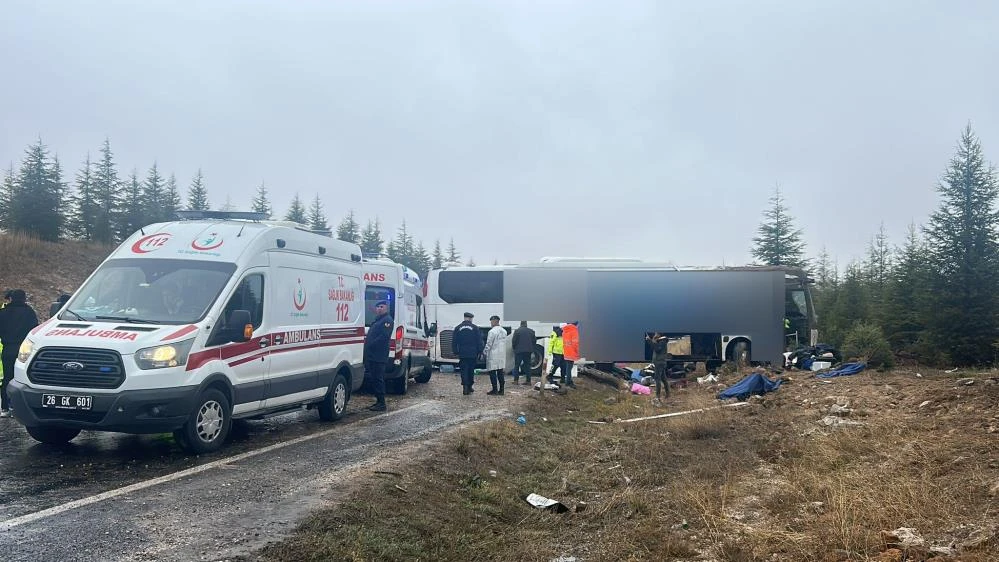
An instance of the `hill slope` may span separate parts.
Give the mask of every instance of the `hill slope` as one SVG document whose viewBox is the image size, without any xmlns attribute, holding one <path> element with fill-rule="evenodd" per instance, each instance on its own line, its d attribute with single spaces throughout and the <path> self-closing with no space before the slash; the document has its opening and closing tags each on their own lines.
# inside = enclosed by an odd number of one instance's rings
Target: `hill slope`
<svg viewBox="0 0 999 562">
<path fill-rule="evenodd" d="M 73 292 L 109 254 L 112 249 L 100 245 L 71 241 L 58 243 L 46 242 L 16 234 L 0 234 L 0 291 L 16 288 L 24 289 L 27 293 L 29 302 L 36 311 L 40 319 L 48 318 L 49 305 L 61 294 Z"/>
</svg>

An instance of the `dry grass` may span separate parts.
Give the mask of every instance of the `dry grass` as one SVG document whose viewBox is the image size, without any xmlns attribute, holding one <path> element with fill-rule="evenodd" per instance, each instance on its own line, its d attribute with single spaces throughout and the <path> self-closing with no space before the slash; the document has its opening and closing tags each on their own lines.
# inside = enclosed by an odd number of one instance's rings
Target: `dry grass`
<svg viewBox="0 0 999 562">
<path fill-rule="evenodd" d="M 336 508 L 318 513 L 302 525 L 294 537 L 263 550 L 259 560 L 549 560 L 567 554 L 582 560 L 753 560 L 819 561 L 892 559 L 881 533 L 901 527 L 915 527 L 927 545 L 897 553 L 909 560 L 926 559 L 930 546 L 956 545 L 959 557 L 938 556 L 935 560 L 999 560 L 993 485 L 999 480 L 997 457 L 999 385 L 985 385 L 981 373 L 976 385 L 956 387 L 950 375 L 861 374 L 825 383 L 803 377 L 750 407 L 712 410 L 689 416 L 632 423 L 590 424 L 586 421 L 663 413 L 646 399 L 614 392 L 591 382 L 568 396 L 547 396 L 533 400 L 525 427 L 508 419 L 469 427 L 453 435 L 430 457 L 399 468 L 403 477 L 376 477 Z M 666 411 L 714 405 L 713 389 L 692 388 L 675 393 Z M 834 428 L 817 424 L 838 397 L 845 397 L 852 411 L 846 416 L 865 425 Z M 556 499 L 572 508 L 585 501 L 582 511 L 554 514 L 533 509 L 522 499 L 532 491 Z M 607 396 L 617 396 L 617 403 L 604 404 Z"/>
<path fill-rule="evenodd" d="M 73 292 L 112 250 L 101 245 L 70 241 L 59 243 L 46 242 L 21 234 L 0 234 L 0 289 L 21 288 L 27 292 L 29 300 L 42 320 L 47 317 L 49 306 L 60 294 Z"/>
</svg>

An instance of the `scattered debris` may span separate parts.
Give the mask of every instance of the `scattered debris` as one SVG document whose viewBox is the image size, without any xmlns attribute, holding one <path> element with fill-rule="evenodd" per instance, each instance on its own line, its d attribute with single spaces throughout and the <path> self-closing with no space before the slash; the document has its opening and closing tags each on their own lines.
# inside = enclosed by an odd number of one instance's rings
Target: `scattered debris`
<svg viewBox="0 0 999 562">
<path fill-rule="evenodd" d="M 890 532 L 886 531 L 881 532 L 882 538 L 886 546 L 890 548 L 900 548 L 905 549 L 915 547 L 920 547 L 925 545 L 925 541 L 914 528 L 901 527 Z"/>
<path fill-rule="evenodd" d="M 606 405 L 612 405 L 617 403 L 618 402 L 617 398 L 612 396 L 605 399 L 603 402 Z"/>
<path fill-rule="evenodd" d="M 972 378 L 962 378 L 957 380 L 956 379 L 955 384 L 959 385 L 970 386 L 974 384 L 976 379 Z"/>
<path fill-rule="evenodd" d="M 651 389 L 647 386 L 636 382 L 631 384 L 631 393 L 639 395 L 651 395 Z"/>
<path fill-rule="evenodd" d="M 833 415 L 846 416 L 851 414 L 854 411 L 848 407 L 844 405 L 836 404 L 832 404 L 829 408 L 829 413 Z"/>
<path fill-rule="evenodd" d="M 959 369 L 956 367 L 954 368 L 949 370 L 945 370 L 944 372 L 950 374 L 955 372 Z"/>
<path fill-rule="evenodd" d="M 377 474 L 384 474 L 400 477 L 404 476 L 401 473 L 392 471 L 380 470 L 375 470 L 374 473 Z"/>
<path fill-rule="evenodd" d="M 709 374 L 702 377 L 697 377 L 696 380 L 698 384 L 705 384 L 714 383 L 719 380 L 717 376 L 713 374 Z"/>
<path fill-rule="evenodd" d="M 404 493 L 408 493 L 408 490 L 398 485 L 393 486 Z"/>
<path fill-rule="evenodd" d="M 640 421 L 673 417 L 702 412 L 721 408 L 736 407 L 747 405 L 747 402 L 738 402 L 714 407 L 697 409 L 658 415 L 627 419 L 617 420 L 622 423 L 626 423 Z"/>
<path fill-rule="evenodd" d="M 558 513 L 568 512 L 569 508 L 557 501 L 534 493 L 532 493 L 525 497 L 525 500 L 533 506 L 539 509 L 549 510 Z"/>
<path fill-rule="evenodd" d="M 864 424 L 858 421 L 848 420 L 839 417 L 828 415 L 821 419 L 818 423 L 827 426 L 863 426 Z"/>
<path fill-rule="evenodd" d="M 520 415 L 516 420 L 517 423 L 521 425 L 526 425 L 527 421 L 526 416 L 524 415 Z"/>
<path fill-rule="evenodd" d="M 919 404 L 918 408 L 923 408 L 931 404 L 931 402 L 930 400 L 926 400 Z"/>
<path fill-rule="evenodd" d="M 489 476 L 493 478 L 495 478 L 498 476 L 498 472 L 495 470 L 489 470 Z"/>
<path fill-rule="evenodd" d="M 862 372 L 866 367 L 866 363 L 860 362 L 856 362 L 852 363 L 845 363 L 841 365 L 837 369 L 815 374 L 816 378 L 824 378 L 822 379 L 844 376 L 850 376 Z"/>
</svg>

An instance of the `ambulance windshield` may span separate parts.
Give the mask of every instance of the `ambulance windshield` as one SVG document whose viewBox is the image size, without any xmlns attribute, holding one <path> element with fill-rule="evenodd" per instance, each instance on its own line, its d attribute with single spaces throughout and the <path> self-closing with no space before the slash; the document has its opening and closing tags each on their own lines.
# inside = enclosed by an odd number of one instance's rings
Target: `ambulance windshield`
<svg viewBox="0 0 999 562">
<path fill-rule="evenodd" d="M 215 301 L 236 269 L 235 264 L 188 260 L 158 259 L 118 259 L 105 262 L 93 276 L 77 291 L 59 316 L 60 320 L 91 321 L 105 319 L 123 322 L 163 324 L 186 324 L 200 320 Z"/>
</svg>

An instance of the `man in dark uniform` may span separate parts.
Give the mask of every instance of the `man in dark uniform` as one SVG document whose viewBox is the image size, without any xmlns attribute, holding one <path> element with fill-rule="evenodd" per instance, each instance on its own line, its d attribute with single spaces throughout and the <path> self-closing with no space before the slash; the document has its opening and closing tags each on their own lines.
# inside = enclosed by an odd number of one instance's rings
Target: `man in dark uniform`
<svg viewBox="0 0 999 562">
<path fill-rule="evenodd" d="M 472 321 L 474 314 L 466 312 L 462 323 L 454 328 L 452 343 L 452 353 L 459 358 L 459 366 L 463 388 L 463 395 L 468 395 L 473 392 L 474 376 L 474 371 L 477 360 L 484 350 L 484 343 L 481 331 Z"/>
<path fill-rule="evenodd" d="M 388 313 L 388 303 L 384 301 L 378 301 L 375 306 L 376 317 L 368 329 L 364 345 L 364 358 L 365 380 L 370 380 L 377 401 L 367 409 L 371 411 L 386 411 L 384 370 L 388 358 L 394 320 Z"/>
</svg>

